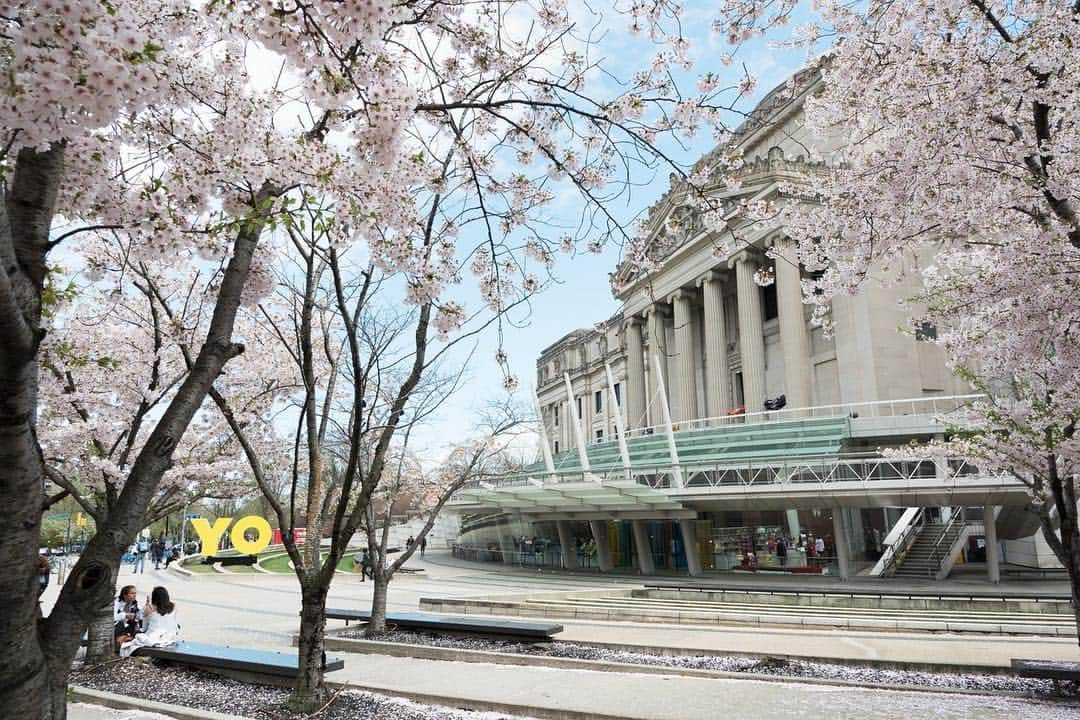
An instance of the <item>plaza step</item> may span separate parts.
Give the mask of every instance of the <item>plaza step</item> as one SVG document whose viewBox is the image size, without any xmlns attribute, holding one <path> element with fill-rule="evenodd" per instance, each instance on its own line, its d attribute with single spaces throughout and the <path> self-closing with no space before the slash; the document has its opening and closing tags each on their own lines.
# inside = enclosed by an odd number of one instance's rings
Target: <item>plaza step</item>
<svg viewBox="0 0 1080 720">
<path fill-rule="evenodd" d="M 1023 611 L 1014 606 L 1002 607 L 1002 602 L 972 600 L 967 608 L 959 601 L 946 607 L 915 606 L 911 607 L 868 607 L 844 602 L 844 596 L 832 596 L 830 601 L 812 605 L 774 602 L 647 597 L 648 589 L 621 593 L 544 596 L 517 600 L 485 600 L 481 598 L 435 600 L 422 598 L 420 607 L 460 613 L 484 613 L 530 617 L 565 618 L 675 624 L 783 626 L 905 631 L 951 632 L 1067 637 L 1076 635 L 1075 619 L 1066 603 L 1064 608 L 1054 605 Z"/>
</svg>

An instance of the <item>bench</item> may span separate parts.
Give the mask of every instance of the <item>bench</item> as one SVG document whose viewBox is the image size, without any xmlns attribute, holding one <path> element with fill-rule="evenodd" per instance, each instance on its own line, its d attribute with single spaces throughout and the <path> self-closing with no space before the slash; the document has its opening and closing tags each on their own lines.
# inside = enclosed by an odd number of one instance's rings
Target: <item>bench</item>
<svg viewBox="0 0 1080 720">
<path fill-rule="evenodd" d="M 388 613 L 386 615 L 386 623 L 403 629 L 426 630 L 451 634 L 497 636 L 503 639 L 511 638 L 542 642 L 553 640 L 553 635 L 563 630 L 563 625 L 552 623 L 491 619 L 416 613 Z M 361 622 L 369 622 L 371 617 L 370 611 L 335 609 L 328 608 L 325 612 L 325 618 Z"/>
<path fill-rule="evenodd" d="M 278 677 L 295 678 L 299 676 L 299 664 L 297 654 L 207 644 L 194 642 L 181 641 L 169 646 L 137 648 L 132 655 L 179 663 L 209 670 L 221 670 L 245 672 Z M 344 661 L 339 658 L 327 657 L 324 668 L 327 672 L 343 669 Z"/>
<path fill-rule="evenodd" d="M 257 561 L 257 555 L 238 555 L 236 556 L 207 556 L 200 562 L 207 565 L 215 564 L 219 563 L 223 566 L 248 565 L 254 566 Z"/>
<path fill-rule="evenodd" d="M 1011 668 L 1019 677 L 1049 679 L 1053 681 L 1055 692 L 1061 694 L 1061 681 L 1072 683 L 1074 690 L 1080 682 L 1080 662 L 1021 659 L 1011 659 Z"/>
</svg>

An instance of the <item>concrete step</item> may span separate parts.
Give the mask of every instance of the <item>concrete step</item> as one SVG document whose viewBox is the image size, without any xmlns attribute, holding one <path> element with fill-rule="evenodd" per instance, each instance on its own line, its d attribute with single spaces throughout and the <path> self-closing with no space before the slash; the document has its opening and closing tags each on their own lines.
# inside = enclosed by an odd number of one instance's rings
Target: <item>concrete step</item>
<svg viewBox="0 0 1080 720">
<path fill-rule="evenodd" d="M 798 615 L 803 617 L 824 616 L 899 618 L 926 620 L 958 621 L 995 624 L 1008 623 L 1039 625 L 1043 624 L 1072 626 L 1076 623 L 1071 615 L 1051 615 L 1032 613 L 1017 613 L 976 610 L 907 610 L 836 607 L 808 607 L 788 608 L 750 603 L 682 602 L 615 596 L 596 598 L 536 599 L 525 600 L 528 605 L 560 606 L 579 608 L 590 607 L 634 609 L 634 610 L 714 613 L 718 614 L 756 612 L 763 615 L 778 616 Z"/>
<path fill-rule="evenodd" d="M 841 628 L 871 631 L 912 631 L 999 634 L 1059 637 L 1076 637 L 1074 618 L 1039 615 L 1026 618 L 1007 614 L 995 616 L 956 612 L 942 614 L 918 613 L 852 612 L 853 608 L 824 608 L 788 607 L 753 605 L 710 608 L 664 605 L 635 604 L 627 597 L 594 596 L 587 598 L 536 598 L 523 601 L 474 598 L 421 598 L 421 610 L 455 614 L 481 614 L 532 617 L 687 625 L 747 625 L 761 627 Z"/>
</svg>

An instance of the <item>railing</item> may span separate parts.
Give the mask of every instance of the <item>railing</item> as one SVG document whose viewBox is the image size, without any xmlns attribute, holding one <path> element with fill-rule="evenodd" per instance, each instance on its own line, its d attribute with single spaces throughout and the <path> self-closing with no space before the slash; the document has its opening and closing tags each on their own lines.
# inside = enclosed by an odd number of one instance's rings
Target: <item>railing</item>
<svg viewBox="0 0 1080 720">
<path fill-rule="evenodd" d="M 541 550 L 526 551 L 522 550 L 512 550 L 504 551 L 495 543 L 484 546 L 453 543 L 450 548 L 453 557 L 468 561 L 497 562 L 509 564 L 521 567 L 536 568 L 566 569 L 558 545 L 552 544 L 547 545 Z M 595 555 L 591 555 L 579 550 L 577 552 L 578 568 L 598 567 Z"/>
<path fill-rule="evenodd" d="M 892 545 L 888 546 L 878 565 L 876 575 L 888 577 L 894 572 L 898 561 L 908 550 L 925 524 L 926 520 L 926 514 L 924 508 L 919 508 L 917 513 L 903 530 L 899 538 Z"/>
<path fill-rule="evenodd" d="M 953 512 L 941 533 L 932 546 L 929 557 L 930 568 L 928 570 L 931 576 L 935 576 L 940 568 L 944 558 L 944 554 L 950 551 L 954 541 L 951 541 L 942 549 L 942 543 L 949 537 L 952 530 L 957 524 L 966 525 L 966 512 L 964 507 L 960 507 L 958 512 Z"/>
<path fill-rule="evenodd" d="M 1012 485 L 1019 482 L 1003 471 L 988 476 L 962 458 L 937 459 L 917 456 L 899 457 L 884 457 L 871 453 L 834 456 L 811 455 L 766 462 L 752 461 L 706 464 L 695 463 L 663 464 L 627 469 L 620 467 L 584 472 L 577 470 L 571 472 L 539 473 L 533 476 L 515 475 L 467 483 L 462 490 L 491 489 L 511 489 L 515 487 L 539 487 L 570 483 L 610 483 L 629 480 L 658 489 L 677 488 L 676 477 L 681 473 L 687 487 L 738 487 L 747 488 L 814 484 L 825 486 L 846 482 L 874 483 L 887 481 L 946 480 L 941 463 L 946 464 L 948 478 L 980 476 Z M 455 497 L 450 503 L 469 502 Z"/>
<path fill-rule="evenodd" d="M 981 394 L 919 397 L 904 399 L 835 404 L 761 411 L 689 420 L 672 424 L 676 431 L 693 430 L 742 424 L 770 422 L 808 418 L 837 417 L 890 417 L 912 415 L 933 415 L 955 411 L 968 406 L 977 400 L 986 398 Z M 631 429 L 627 433 L 627 437 L 635 437 L 665 433 L 667 428 L 664 424 Z"/>
</svg>

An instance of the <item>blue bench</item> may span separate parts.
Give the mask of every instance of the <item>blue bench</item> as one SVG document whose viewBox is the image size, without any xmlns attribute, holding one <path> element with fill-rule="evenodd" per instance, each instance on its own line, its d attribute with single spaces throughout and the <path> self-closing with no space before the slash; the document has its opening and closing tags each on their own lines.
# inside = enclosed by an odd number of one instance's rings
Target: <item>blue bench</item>
<svg viewBox="0 0 1080 720">
<path fill-rule="evenodd" d="M 1011 659 L 1011 669 L 1020 677 L 1047 679 L 1052 681 L 1056 693 L 1062 694 L 1062 681 L 1070 683 L 1074 691 L 1080 683 L 1080 662 L 1024 659 Z"/>
<path fill-rule="evenodd" d="M 214 645 L 194 642 L 180 641 L 173 645 L 160 647 L 140 647 L 134 651 L 134 655 L 183 664 L 210 670 L 226 670 L 292 678 L 299 677 L 299 664 L 297 654 Z M 344 661 L 339 658 L 327 657 L 324 663 L 324 670 L 328 672 L 343 669 Z"/>
<path fill-rule="evenodd" d="M 453 616 L 417 613 L 386 613 L 386 623 L 404 629 L 426 630 L 445 633 L 508 637 L 537 641 L 549 641 L 553 639 L 553 635 L 564 630 L 562 625 L 551 623 Z M 370 611 L 335 609 L 328 608 L 325 612 L 325 618 L 364 622 L 370 621 L 371 615 Z"/>
</svg>

